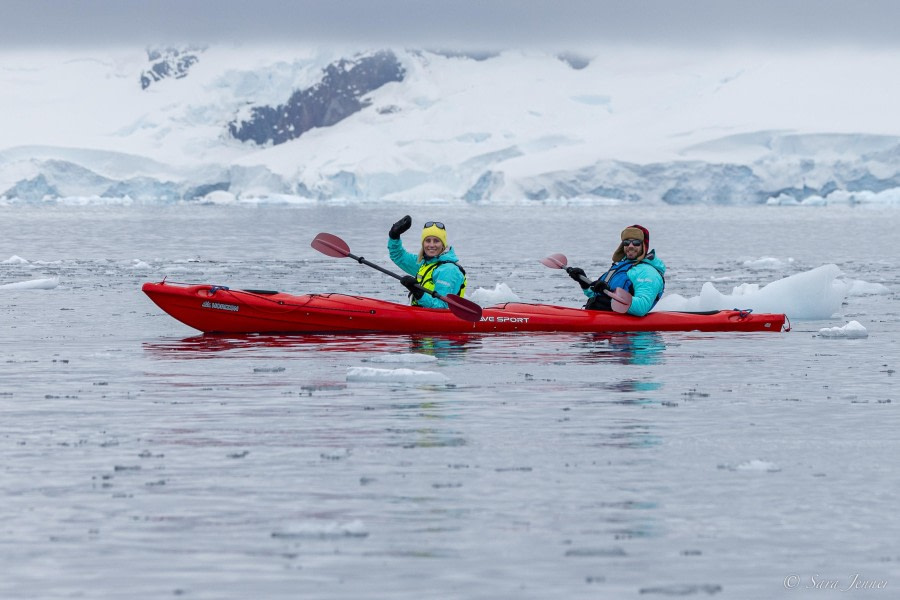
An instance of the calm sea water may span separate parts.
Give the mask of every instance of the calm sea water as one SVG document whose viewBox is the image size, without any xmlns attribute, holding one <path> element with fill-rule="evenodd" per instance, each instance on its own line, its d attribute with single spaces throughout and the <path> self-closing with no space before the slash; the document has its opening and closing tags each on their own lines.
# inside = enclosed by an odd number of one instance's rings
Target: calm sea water
<svg viewBox="0 0 900 600">
<path fill-rule="evenodd" d="M 900 487 L 897 345 L 900 329 L 899 211 L 867 209 L 718 208 L 262 207 L 36 207 L 0 206 L 0 261 L 17 254 L 29 264 L 0 264 L 0 284 L 58 275 L 61 284 L 53 290 L 0 290 L 0 568 L 0 598 L 437 598 L 894 597 L 900 589 L 900 520 L 895 515 Z M 827 321 L 795 322 L 791 333 L 601 335 L 205 337 L 166 316 L 140 292 L 140 283 L 162 279 L 305 292 L 342 291 L 402 301 L 404 291 L 395 281 L 352 261 L 327 258 L 308 247 L 320 230 L 342 236 L 356 253 L 387 267 L 386 229 L 407 211 L 418 221 L 442 219 L 469 275 L 471 290 L 507 283 L 522 300 L 579 305 L 580 291 L 564 274 L 541 267 L 537 259 L 558 251 L 593 274 L 607 263 L 620 228 L 636 221 L 650 227 L 653 245 L 669 267 L 667 290 L 691 297 L 710 279 L 724 292 L 743 282 L 762 284 L 827 263 L 838 264 L 851 278 L 887 285 L 891 293 L 849 298 L 841 314 Z M 349 367 L 428 369 L 447 376 L 447 385 L 348 382 Z M 856 319 L 870 331 L 867 339 L 839 340 L 816 337 L 819 327 L 842 325 Z M 408 353 L 434 355 L 427 365 L 373 362 Z M 784 260 L 778 269 L 752 270 L 742 262 L 765 256 Z"/>
</svg>

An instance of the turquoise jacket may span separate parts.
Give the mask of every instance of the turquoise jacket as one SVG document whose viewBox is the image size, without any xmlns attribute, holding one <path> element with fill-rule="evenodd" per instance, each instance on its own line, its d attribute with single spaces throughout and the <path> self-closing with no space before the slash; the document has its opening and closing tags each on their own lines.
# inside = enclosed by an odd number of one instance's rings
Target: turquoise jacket
<svg viewBox="0 0 900 600">
<path fill-rule="evenodd" d="M 663 262 L 655 256 L 655 250 L 651 250 L 647 257 L 629 269 L 626 274 L 631 283 L 633 299 L 627 313 L 636 316 L 644 316 L 653 308 L 662 294 L 664 287 L 664 275 L 666 268 Z M 588 287 L 584 292 L 587 297 L 592 299 L 596 294 Z"/>
<path fill-rule="evenodd" d="M 417 255 L 407 252 L 404 248 L 400 239 L 395 240 L 389 238 L 387 247 L 392 262 L 409 275 L 416 276 L 423 265 L 441 261 L 455 263 L 459 260 L 451 247 L 437 257 L 419 261 Z M 464 282 L 464 275 L 460 268 L 452 264 L 444 264 L 435 268 L 433 273 L 434 291 L 441 295 L 458 294 Z M 426 293 L 416 302 L 420 306 L 431 308 L 448 308 L 447 303 Z"/>
</svg>

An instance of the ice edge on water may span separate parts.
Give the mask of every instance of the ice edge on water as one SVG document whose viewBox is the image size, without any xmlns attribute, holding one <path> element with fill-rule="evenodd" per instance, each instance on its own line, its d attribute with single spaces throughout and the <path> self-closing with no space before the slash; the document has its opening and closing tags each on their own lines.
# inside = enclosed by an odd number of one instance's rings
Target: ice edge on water
<svg viewBox="0 0 900 600">
<path fill-rule="evenodd" d="M 868 338 L 868 332 L 866 328 L 857 321 L 853 320 L 843 326 L 838 326 L 827 328 L 823 328 L 818 331 L 818 336 L 828 338 L 857 339 Z"/>
<path fill-rule="evenodd" d="M 346 377 L 347 381 L 362 382 L 375 382 L 421 384 L 442 384 L 450 381 L 447 377 L 440 373 L 429 371 L 421 371 L 404 368 L 396 369 L 381 369 L 369 367 L 348 367 Z"/>
</svg>

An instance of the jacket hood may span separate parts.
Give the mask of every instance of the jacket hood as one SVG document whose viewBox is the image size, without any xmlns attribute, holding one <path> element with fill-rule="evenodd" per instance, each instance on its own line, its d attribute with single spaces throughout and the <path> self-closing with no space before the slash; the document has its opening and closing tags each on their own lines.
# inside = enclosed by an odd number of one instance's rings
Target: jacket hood
<svg viewBox="0 0 900 600">
<path fill-rule="evenodd" d="M 652 249 L 640 263 L 648 264 L 656 269 L 661 273 L 659 274 L 664 274 L 666 270 L 666 266 L 660 259 L 656 257 L 655 253 L 655 249 Z"/>
</svg>

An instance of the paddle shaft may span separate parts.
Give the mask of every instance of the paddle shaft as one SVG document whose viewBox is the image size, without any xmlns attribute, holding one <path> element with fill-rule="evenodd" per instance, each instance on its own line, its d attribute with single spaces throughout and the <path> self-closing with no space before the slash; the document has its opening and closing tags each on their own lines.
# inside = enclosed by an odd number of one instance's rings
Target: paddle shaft
<svg viewBox="0 0 900 600">
<path fill-rule="evenodd" d="M 397 274 L 376 264 L 370 262 L 363 257 L 355 255 L 351 253 L 347 253 L 348 257 L 355 260 L 359 263 L 375 269 L 398 280 L 402 280 L 403 276 Z M 452 300 L 444 296 L 417 283 L 416 287 L 426 293 L 447 303 L 450 305 Z"/>
<path fill-rule="evenodd" d="M 563 269 L 569 274 L 574 270 L 572 267 L 567 266 L 567 258 L 564 254 L 558 253 L 546 257 L 540 260 L 541 263 L 550 268 Z M 579 275 L 579 280 L 589 285 L 593 282 L 584 275 Z"/>
<path fill-rule="evenodd" d="M 404 277 L 351 253 L 346 243 L 338 237 L 324 232 L 317 235 L 311 244 L 313 248 L 327 255 L 334 257 L 348 257 L 401 281 Z M 482 308 L 477 304 L 453 294 L 444 296 L 417 283 L 416 288 L 446 303 L 453 314 L 461 319 L 476 322 L 480 320 L 482 315 Z"/>
<path fill-rule="evenodd" d="M 632 299 L 632 295 L 623 289 L 619 288 L 614 290 L 604 289 L 602 292 L 611 298 L 611 307 L 613 311 L 620 313 L 626 313 L 631 305 Z M 544 258 L 539 261 L 549 268 L 564 269 L 570 276 L 574 268 L 567 266 L 567 259 L 565 255 L 558 253 Z M 578 279 L 589 286 L 594 283 L 584 275 L 579 275 Z"/>
<path fill-rule="evenodd" d="M 584 275 L 579 275 L 579 280 L 589 285 L 593 282 L 588 278 Z M 565 267 L 565 269 L 567 273 L 571 274 L 572 270 L 575 270 L 571 267 Z"/>
<path fill-rule="evenodd" d="M 398 280 L 402 280 L 403 276 L 397 274 L 391 271 L 371 262 L 360 256 L 357 256 L 351 253 L 347 253 L 347 257 L 355 260 L 360 263 L 375 269 Z M 438 295 L 423 287 L 421 289 L 431 293 L 438 298 Z"/>
</svg>

